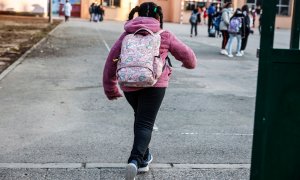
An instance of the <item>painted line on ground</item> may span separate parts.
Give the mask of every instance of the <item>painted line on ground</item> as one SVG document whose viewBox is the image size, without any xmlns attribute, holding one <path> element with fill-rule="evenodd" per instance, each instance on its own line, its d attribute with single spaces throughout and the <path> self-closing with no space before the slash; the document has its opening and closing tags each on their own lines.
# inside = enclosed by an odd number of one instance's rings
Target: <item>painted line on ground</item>
<svg viewBox="0 0 300 180">
<path fill-rule="evenodd" d="M 0 168 L 5 169 L 24 169 L 22 168 L 30 169 L 70 169 L 87 168 L 85 169 L 92 168 L 123 168 L 128 164 L 122 163 L 0 163 Z M 173 163 L 167 164 L 161 163 L 163 164 L 157 163 L 159 164 L 151 164 L 150 167 L 156 169 L 170 169 L 174 168 L 179 169 L 248 169 L 250 168 L 250 164 L 179 164 Z"/>
<path fill-rule="evenodd" d="M 11 169 L 18 168 L 27 168 L 31 169 L 42 168 L 40 169 L 45 168 L 49 169 L 56 168 L 72 168 L 70 169 L 76 168 L 80 168 L 82 167 L 82 163 L 0 163 L 0 168 L 7 168 Z"/>
<path fill-rule="evenodd" d="M 158 131 L 158 126 L 154 123 L 153 131 Z"/>
<path fill-rule="evenodd" d="M 102 40 L 108 51 L 109 52 L 110 52 L 110 48 L 106 41 L 104 40 Z"/>
<path fill-rule="evenodd" d="M 181 135 L 214 135 L 229 136 L 253 136 L 253 134 L 248 134 L 244 133 L 246 134 L 240 133 L 200 133 L 188 132 L 184 132 L 186 133 L 181 133 Z"/>
</svg>

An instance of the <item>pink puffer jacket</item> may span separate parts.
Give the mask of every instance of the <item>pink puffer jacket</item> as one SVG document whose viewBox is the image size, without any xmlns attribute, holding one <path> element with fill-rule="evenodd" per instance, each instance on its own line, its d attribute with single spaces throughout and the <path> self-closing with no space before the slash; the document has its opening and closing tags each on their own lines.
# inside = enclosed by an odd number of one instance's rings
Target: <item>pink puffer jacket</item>
<svg viewBox="0 0 300 180">
<path fill-rule="evenodd" d="M 131 20 L 126 23 L 124 27 L 125 31 L 116 42 L 113 46 L 107 58 L 103 73 L 103 85 L 106 96 L 110 99 L 121 96 L 117 87 L 117 79 L 116 75 L 117 63 L 112 60 L 120 56 L 122 41 L 124 37 L 128 34 L 133 33 L 141 28 L 147 28 L 154 32 L 157 32 L 161 30 L 159 21 L 153 18 L 149 17 L 137 17 Z M 168 31 L 164 31 L 161 35 L 161 39 L 160 54 L 163 62 L 167 56 L 169 52 L 178 60 L 182 62 L 183 67 L 190 69 L 196 68 L 197 59 L 192 49 L 187 46 L 182 42 L 176 38 L 173 34 Z M 164 70 L 161 76 L 158 81 L 153 87 L 167 87 L 171 73 L 171 69 L 168 65 Z M 119 87 L 125 92 L 134 91 L 142 89 L 143 88 L 128 87 L 123 86 Z"/>
</svg>

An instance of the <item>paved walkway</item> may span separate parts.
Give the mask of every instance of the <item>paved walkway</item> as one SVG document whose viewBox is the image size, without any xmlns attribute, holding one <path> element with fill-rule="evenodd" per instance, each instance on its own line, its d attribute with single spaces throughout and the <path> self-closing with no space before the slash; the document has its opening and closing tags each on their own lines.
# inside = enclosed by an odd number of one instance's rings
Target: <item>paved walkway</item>
<svg viewBox="0 0 300 180">
<path fill-rule="evenodd" d="M 105 97 L 101 83 L 103 66 L 109 50 L 122 31 L 123 22 L 106 21 L 102 23 L 91 23 L 80 20 L 73 20 L 62 24 L 20 62 L 18 66 L 6 73 L 0 81 L 0 99 L 1 103 L 0 114 L 0 179 L 123 179 L 124 166 L 129 154 L 132 141 L 132 125 L 133 113 L 124 98 L 117 101 L 108 101 Z M 149 173 L 139 175 L 138 179 L 248 179 L 251 155 L 252 138 L 257 69 L 258 60 L 255 56 L 259 41 L 259 37 L 257 33 L 250 37 L 245 57 L 235 57 L 231 59 L 219 54 L 221 38 L 208 38 L 206 34 L 206 27 L 200 25 L 198 38 L 189 38 L 189 25 L 182 25 L 165 23 L 164 27 L 175 33 L 180 39 L 193 48 L 199 60 L 197 70 L 188 70 L 181 68 L 181 64 L 173 58 L 173 73 L 171 82 L 156 122 L 156 130 L 153 134 L 151 149 L 154 156 L 154 161 Z M 284 30 L 279 32 L 280 37 L 287 35 Z M 281 42 L 278 46 L 283 46 L 287 44 Z"/>
</svg>

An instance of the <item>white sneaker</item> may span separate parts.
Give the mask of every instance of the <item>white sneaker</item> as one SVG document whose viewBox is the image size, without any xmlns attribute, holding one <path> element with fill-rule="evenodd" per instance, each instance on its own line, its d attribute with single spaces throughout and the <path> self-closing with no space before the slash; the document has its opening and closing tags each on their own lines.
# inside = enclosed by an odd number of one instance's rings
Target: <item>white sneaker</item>
<svg viewBox="0 0 300 180">
<path fill-rule="evenodd" d="M 234 56 L 232 54 L 228 54 L 228 57 L 232 58 Z"/>
<path fill-rule="evenodd" d="M 132 160 L 128 165 L 127 163 L 126 169 L 126 173 L 125 180 L 135 180 L 135 176 L 137 175 L 137 170 L 138 170 L 137 166 L 137 162 L 134 160 Z"/>
<path fill-rule="evenodd" d="M 239 52 L 235 55 L 239 57 L 243 56 L 243 54 Z"/>
<path fill-rule="evenodd" d="M 228 52 L 224 49 L 222 49 L 220 53 L 224 55 L 228 55 Z"/>
<path fill-rule="evenodd" d="M 239 52 L 242 53 L 240 54 L 244 55 L 244 51 L 243 50 Z"/>
</svg>

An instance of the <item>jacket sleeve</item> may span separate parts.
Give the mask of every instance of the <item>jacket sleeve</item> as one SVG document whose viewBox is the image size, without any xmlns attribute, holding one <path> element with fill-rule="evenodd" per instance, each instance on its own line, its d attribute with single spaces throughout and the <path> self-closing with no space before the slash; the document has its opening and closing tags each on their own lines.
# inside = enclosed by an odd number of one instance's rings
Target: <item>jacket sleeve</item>
<svg viewBox="0 0 300 180">
<path fill-rule="evenodd" d="M 183 63 L 183 67 L 190 69 L 194 69 L 196 67 L 197 61 L 196 57 L 192 49 L 186 45 L 181 41 L 175 37 L 176 36 L 171 33 L 169 33 L 169 41 L 170 39 L 169 46 L 170 44 L 169 49 L 170 52 L 175 58 Z"/>
<path fill-rule="evenodd" d="M 123 33 L 113 46 L 110 51 L 108 57 L 107 57 L 103 72 L 103 83 L 104 91 L 108 99 L 113 99 L 112 98 L 121 96 L 118 89 L 117 84 L 116 69 L 117 71 L 117 63 L 113 61 L 113 59 L 118 58 L 120 54 L 121 50 L 122 41 L 126 33 Z"/>
<path fill-rule="evenodd" d="M 229 13 L 226 11 L 225 10 L 222 14 L 222 19 L 226 25 L 227 27 L 229 25 L 230 17 L 229 18 Z"/>
</svg>

